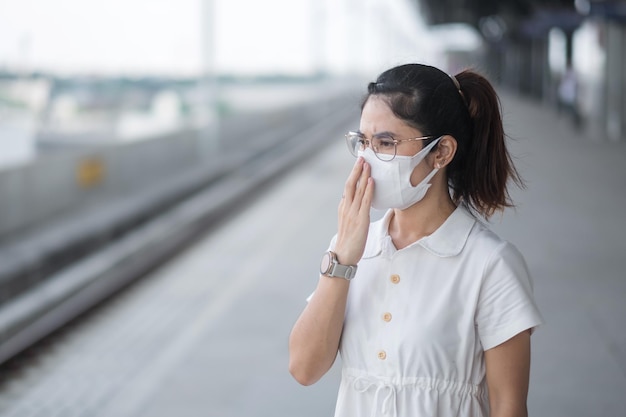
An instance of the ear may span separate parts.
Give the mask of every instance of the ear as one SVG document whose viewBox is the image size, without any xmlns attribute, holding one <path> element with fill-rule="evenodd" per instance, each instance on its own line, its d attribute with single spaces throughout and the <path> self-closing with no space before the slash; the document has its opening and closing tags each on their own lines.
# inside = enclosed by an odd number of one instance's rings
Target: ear
<svg viewBox="0 0 626 417">
<path fill-rule="evenodd" d="M 456 139 L 452 136 L 448 135 L 444 135 L 440 140 L 435 149 L 434 153 L 434 159 L 433 166 L 440 169 L 443 168 L 451 162 L 456 152 L 457 148 L 457 143 Z"/>
</svg>

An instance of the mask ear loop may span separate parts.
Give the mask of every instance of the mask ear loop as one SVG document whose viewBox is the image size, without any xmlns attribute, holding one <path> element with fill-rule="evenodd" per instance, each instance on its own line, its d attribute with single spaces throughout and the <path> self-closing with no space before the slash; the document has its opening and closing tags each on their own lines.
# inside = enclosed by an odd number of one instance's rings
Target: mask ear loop
<svg viewBox="0 0 626 417">
<path fill-rule="evenodd" d="M 422 179 L 419 183 L 414 186 L 410 183 L 411 187 L 416 188 L 422 186 L 423 186 L 428 190 L 431 186 L 432 185 L 430 182 L 440 169 L 435 167 L 431 171 L 428 175 Z"/>
<path fill-rule="evenodd" d="M 440 141 L 443 136 L 440 136 L 427 145 L 417 153 L 415 155 L 411 156 L 412 159 L 423 153 L 427 153 L 431 151 L 434 146 Z"/>
<path fill-rule="evenodd" d="M 410 185 L 414 188 L 420 186 L 420 184 L 426 184 L 427 188 L 431 187 L 430 181 L 439 170 L 441 168 L 434 167 L 428 175 L 421 181 L 415 186 Z M 442 136 L 440 136 L 421 150 L 418 154 L 415 155 L 411 158 L 414 158 L 422 152 L 427 153 L 431 151 L 440 140 L 441 140 Z M 411 172 L 412 172 L 419 163 L 411 168 Z M 420 161 L 420 163 L 425 162 L 425 158 Z"/>
</svg>

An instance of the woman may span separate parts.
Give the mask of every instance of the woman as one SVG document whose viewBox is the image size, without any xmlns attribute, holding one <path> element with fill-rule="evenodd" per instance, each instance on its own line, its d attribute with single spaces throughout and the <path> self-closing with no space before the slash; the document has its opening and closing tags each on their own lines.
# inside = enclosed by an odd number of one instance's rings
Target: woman
<svg viewBox="0 0 626 417">
<path fill-rule="evenodd" d="M 368 93 L 363 103 L 359 131 L 346 135 L 350 149 L 358 158 L 346 183 L 338 212 L 338 232 L 324 257 L 318 286 L 289 336 L 290 371 L 297 381 L 308 386 L 328 372 L 340 350 L 343 368 L 335 415 L 339 417 L 386 416 L 493 416 L 527 416 L 526 403 L 529 379 L 531 330 L 543 322 L 532 297 L 532 289 L 525 262 L 515 247 L 499 238 L 475 218 L 475 214 L 486 218 L 512 204 L 506 187 L 509 180 L 521 183 L 506 148 L 498 98 L 488 80 L 469 70 L 452 77 L 433 67 L 411 63 L 390 69 L 368 86 Z M 370 207 L 387 210 L 382 219 L 370 224 Z"/>
</svg>

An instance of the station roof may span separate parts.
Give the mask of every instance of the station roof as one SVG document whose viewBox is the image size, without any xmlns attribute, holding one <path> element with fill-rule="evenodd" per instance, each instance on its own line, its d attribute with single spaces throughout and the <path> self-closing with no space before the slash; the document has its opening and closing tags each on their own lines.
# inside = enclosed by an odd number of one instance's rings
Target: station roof
<svg viewBox="0 0 626 417">
<path fill-rule="evenodd" d="M 413 0 L 420 4 L 428 23 L 432 25 L 454 23 L 466 23 L 475 27 L 488 39 L 496 40 L 504 36 L 511 38 L 527 38 L 544 37 L 552 28 L 556 27 L 568 32 L 575 30 L 587 16 L 593 15 L 626 23 L 626 1 L 622 0 Z"/>
</svg>

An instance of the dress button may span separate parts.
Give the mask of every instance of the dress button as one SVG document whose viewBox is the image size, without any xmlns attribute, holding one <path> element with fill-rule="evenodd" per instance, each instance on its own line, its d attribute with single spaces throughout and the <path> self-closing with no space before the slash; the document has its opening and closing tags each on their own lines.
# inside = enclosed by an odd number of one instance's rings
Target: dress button
<svg viewBox="0 0 626 417">
<path fill-rule="evenodd" d="M 391 275 L 390 279 L 393 284 L 398 284 L 400 281 L 400 276 L 396 274 L 392 274 L 394 275 Z"/>
<path fill-rule="evenodd" d="M 378 352 L 378 355 L 377 355 L 380 360 L 385 360 L 386 358 L 386 352 L 383 350 L 382 350 Z"/>
<path fill-rule="evenodd" d="M 392 317 L 391 313 L 387 312 L 385 313 L 384 313 L 382 317 L 385 322 L 390 322 L 392 318 Z"/>
</svg>

